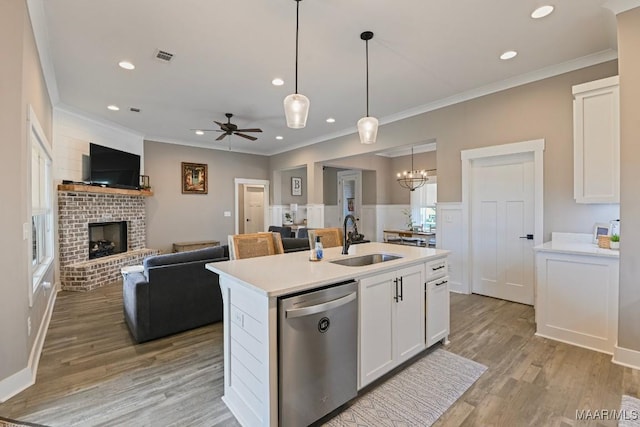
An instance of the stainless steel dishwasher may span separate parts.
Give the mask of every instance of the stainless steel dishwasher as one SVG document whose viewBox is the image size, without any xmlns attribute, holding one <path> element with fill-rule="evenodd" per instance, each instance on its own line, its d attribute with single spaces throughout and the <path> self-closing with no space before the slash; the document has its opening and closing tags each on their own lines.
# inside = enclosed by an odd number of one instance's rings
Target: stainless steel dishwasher
<svg viewBox="0 0 640 427">
<path fill-rule="evenodd" d="M 289 427 L 307 426 L 356 396 L 357 390 L 357 281 L 348 281 L 324 289 L 279 299 L 279 414 L 280 426 Z"/>
</svg>

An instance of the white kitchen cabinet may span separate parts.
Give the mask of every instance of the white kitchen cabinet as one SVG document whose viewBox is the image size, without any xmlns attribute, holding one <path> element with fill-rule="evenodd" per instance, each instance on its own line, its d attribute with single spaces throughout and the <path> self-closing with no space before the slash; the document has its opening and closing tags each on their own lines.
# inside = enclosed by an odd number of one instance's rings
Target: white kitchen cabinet
<svg viewBox="0 0 640 427">
<path fill-rule="evenodd" d="M 359 292 L 360 314 L 360 344 L 359 351 L 360 357 L 359 388 L 363 387 L 421 351 L 425 348 L 425 330 L 424 263 L 394 271 L 360 279 Z"/>
<path fill-rule="evenodd" d="M 553 240 L 535 248 L 536 280 L 536 302 L 535 306 L 536 328 L 536 335 L 610 354 L 614 352 L 617 339 L 619 259 L 618 251 L 599 248 L 590 241 L 592 235 L 585 235 L 582 241 L 576 240 L 578 235 L 570 233 L 554 233 Z M 574 241 L 556 239 L 556 235 L 574 237 Z"/>
<path fill-rule="evenodd" d="M 619 80 L 618 76 L 608 78 L 573 86 L 574 105 L 574 197 L 578 203 L 619 203 L 620 173 L 619 99 Z"/>
<path fill-rule="evenodd" d="M 447 275 L 427 282 L 426 289 L 426 346 L 429 347 L 439 341 L 443 340 L 447 343 L 450 330 L 450 310 L 449 279 Z"/>
</svg>

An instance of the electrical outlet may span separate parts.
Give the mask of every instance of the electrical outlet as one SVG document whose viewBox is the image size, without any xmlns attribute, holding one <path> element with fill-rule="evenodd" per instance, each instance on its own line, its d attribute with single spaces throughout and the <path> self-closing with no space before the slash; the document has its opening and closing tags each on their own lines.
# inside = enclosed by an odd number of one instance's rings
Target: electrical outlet
<svg viewBox="0 0 640 427">
<path fill-rule="evenodd" d="M 31 317 L 28 317 L 27 321 L 28 335 L 29 337 L 31 334 L 32 325 L 31 322 Z"/>
</svg>

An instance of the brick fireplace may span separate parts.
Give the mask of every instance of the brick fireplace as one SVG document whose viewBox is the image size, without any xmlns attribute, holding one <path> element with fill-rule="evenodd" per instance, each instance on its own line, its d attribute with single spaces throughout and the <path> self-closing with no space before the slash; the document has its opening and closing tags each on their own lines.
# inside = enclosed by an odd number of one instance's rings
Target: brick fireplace
<svg viewBox="0 0 640 427">
<path fill-rule="evenodd" d="M 89 291 L 119 279 L 121 267 L 140 264 L 146 256 L 158 254 L 158 250 L 145 248 L 146 238 L 145 201 L 150 192 L 106 188 L 78 185 L 59 185 L 58 192 L 59 252 L 60 256 L 61 286 L 63 290 Z M 97 257 L 90 259 L 90 238 L 89 234 L 90 224 L 100 224 L 107 225 L 124 222 L 126 246 L 125 251 L 117 254 Z M 102 240 L 112 241 L 117 239 L 102 231 L 97 236 Z"/>
</svg>

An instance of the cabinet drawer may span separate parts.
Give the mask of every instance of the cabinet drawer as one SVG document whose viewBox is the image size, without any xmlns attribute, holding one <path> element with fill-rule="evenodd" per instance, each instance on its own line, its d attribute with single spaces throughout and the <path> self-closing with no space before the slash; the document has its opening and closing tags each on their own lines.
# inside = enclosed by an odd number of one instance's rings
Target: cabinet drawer
<svg viewBox="0 0 640 427">
<path fill-rule="evenodd" d="M 448 287 L 448 282 L 449 278 L 447 277 L 441 277 L 443 278 L 438 278 L 427 282 L 427 293 L 432 292 L 441 287 Z"/>
<path fill-rule="evenodd" d="M 429 281 L 436 278 L 441 277 L 447 274 L 448 268 L 448 264 L 446 256 L 445 258 L 442 258 L 430 261 L 426 263 L 426 280 Z"/>
</svg>

